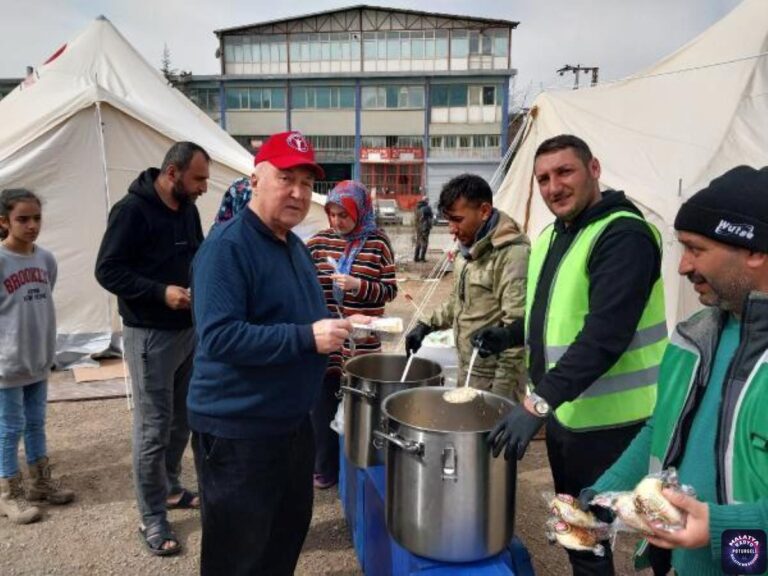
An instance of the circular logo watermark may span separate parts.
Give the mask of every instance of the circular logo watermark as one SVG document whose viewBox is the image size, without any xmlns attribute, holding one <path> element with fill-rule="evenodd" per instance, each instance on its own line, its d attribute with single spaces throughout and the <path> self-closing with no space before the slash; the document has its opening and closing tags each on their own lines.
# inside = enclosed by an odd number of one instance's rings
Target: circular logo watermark
<svg viewBox="0 0 768 576">
<path fill-rule="evenodd" d="M 731 560 L 735 565 L 743 568 L 747 568 L 756 564 L 760 558 L 760 542 L 754 537 L 747 534 L 741 534 L 729 540 L 728 544 L 729 550 L 729 555 Z"/>
<path fill-rule="evenodd" d="M 765 531 L 761 529 L 725 529 L 721 535 L 721 566 L 724 574 L 750 575 L 755 574 L 765 574 L 768 567 L 768 557 L 766 553 L 767 540 Z"/>
</svg>

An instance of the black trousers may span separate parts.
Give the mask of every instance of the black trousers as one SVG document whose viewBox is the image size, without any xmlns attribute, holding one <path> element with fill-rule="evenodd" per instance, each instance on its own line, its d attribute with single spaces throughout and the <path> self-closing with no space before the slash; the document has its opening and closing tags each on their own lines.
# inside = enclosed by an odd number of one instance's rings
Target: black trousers
<svg viewBox="0 0 768 576">
<path fill-rule="evenodd" d="M 548 420 L 546 434 L 546 445 L 556 493 L 564 493 L 577 497 L 582 489 L 591 486 L 619 457 L 642 427 L 642 423 L 619 428 L 586 432 L 573 432 L 565 428 L 553 417 Z M 606 555 L 600 558 L 589 552 L 567 550 L 572 567 L 574 576 L 611 576 L 615 574 L 612 555 L 608 542 L 602 542 L 606 549 Z"/>
<path fill-rule="evenodd" d="M 311 521 L 313 500 L 312 470 L 314 449 L 311 426 L 308 417 L 295 431 L 289 434 L 252 439 L 226 439 L 206 434 L 194 433 L 193 439 L 201 492 L 202 541 L 201 576 L 281 576 L 293 573 Z"/>
<path fill-rule="evenodd" d="M 416 244 L 415 248 L 414 261 L 425 261 L 428 247 L 429 237 L 429 231 L 424 232 L 418 231 L 416 237 Z"/>
<path fill-rule="evenodd" d="M 312 426 L 314 433 L 316 451 L 315 455 L 314 472 L 330 478 L 338 477 L 339 467 L 339 436 L 330 428 L 330 424 L 334 418 L 340 401 L 336 396 L 340 388 L 341 374 L 326 375 L 319 397 L 311 414 Z"/>
</svg>

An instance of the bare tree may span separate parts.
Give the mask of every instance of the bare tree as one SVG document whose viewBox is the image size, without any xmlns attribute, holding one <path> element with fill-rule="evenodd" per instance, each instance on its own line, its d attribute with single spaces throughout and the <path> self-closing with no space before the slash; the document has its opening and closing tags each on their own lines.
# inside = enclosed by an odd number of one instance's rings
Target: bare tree
<svg viewBox="0 0 768 576">
<path fill-rule="evenodd" d="M 170 51 L 166 43 L 164 43 L 163 53 L 162 53 L 160 70 L 168 83 L 173 85 L 176 73 L 176 69 L 172 68 Z"/>
<path fill-rule="evenodd" d="M 187 84 L 191 78 L 192 74 L 192 71 L 179 70 L 172 67 L 171 56 L 170 50 L 165 42 L 161 60 L 160 70 L 168 83 L 170 85 L 185 93 L 186 93 Z"/>
</svg>

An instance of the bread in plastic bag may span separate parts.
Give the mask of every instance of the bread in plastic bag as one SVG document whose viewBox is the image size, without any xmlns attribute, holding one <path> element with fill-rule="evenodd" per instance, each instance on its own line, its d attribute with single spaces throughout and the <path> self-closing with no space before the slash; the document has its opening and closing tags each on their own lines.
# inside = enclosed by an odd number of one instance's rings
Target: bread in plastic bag
<svg viewBox="0 0 768 576">
<path fill-rule="evenodd" d="M 670 503 L 661 492 L 665 489 L 672 489 L 695 498 L 695 490 L 690 486 L 680 484 L 676 469 L 671 467 L 661 472 L 650 474 L 641 480 L 632 492 L 609 492 L 598 494 L 590 503 L 612 509 L 620 522 L 613 525 L 613 530 L 635 532 L 649 534 L 655 528 L 671 531 L 682 530 L 685 526 L 686 514 Z"/>
<path fill-rule="evenodd" d="M 605 548 L 600 542 L 607 537 L 605 529 L 592 529 L 571 525 L 557 517 L 551 516 L 547 522 L 547 539 L 552 543 L 557 543 L 567 549 L 579 551 L 587 551 L 591 552 L 597 556 L 605 556 Z"/>
<path fill-rule="evenodd" d="M 545 493 L 544 496 L 546 498 L 551 515 L 560 519 L 572 526 L 594 529 L 600 528 L 604 528 L 608 525 L 598 520 L 591 512 L 581 510 L 575 498 L 567 494 L 561 494 Z"/>
</svg>

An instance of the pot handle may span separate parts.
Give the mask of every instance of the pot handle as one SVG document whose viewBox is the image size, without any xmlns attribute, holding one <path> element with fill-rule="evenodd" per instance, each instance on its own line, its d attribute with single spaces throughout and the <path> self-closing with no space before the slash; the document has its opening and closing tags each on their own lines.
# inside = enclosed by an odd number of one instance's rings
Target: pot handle
<svg viewBox="0 0 768 576">
<path fill-rule="evenodd" d="M 389 442 L 406 452 L 412 454 L 419 456 L 423 455 L 424 449 L 423 443 L 405 440 L 399 436 L 393 433 L 385 433 L 379 430 L 374 430 L 373 435 L 375 439 L 373 443 L 379 442 L 383 447 L 383 442 Z"/>
<path fill-rule="evenodd" d="M 375 400 L 377 396 L 374 392 L 370 392 L 349 386 L 341 385 L 338 393 L 337 394 L 337 398 L 342 399 L 344 392 L 363 397 L 370 400 Z"/>
<path fill-rule="evenodd" d="M 455 483 L 458 479 L 457 474 L 457 459 L 456 450 L 453 444 L 449 444 L 442 450 L 442 480 L 453 480 Z"/>
</svg>

